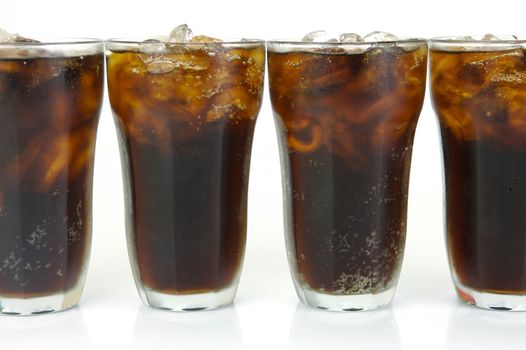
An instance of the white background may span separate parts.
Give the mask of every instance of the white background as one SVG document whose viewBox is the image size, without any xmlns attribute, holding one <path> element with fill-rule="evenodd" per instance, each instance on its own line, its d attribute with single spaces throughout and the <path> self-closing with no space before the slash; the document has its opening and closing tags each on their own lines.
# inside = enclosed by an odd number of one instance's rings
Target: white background
<svg viewBox="0 0 526 350">
<path fill-rule="evenodd" d="M 26 318 L 0 317 L 0 347 L 8 349 L 101 349 L 112 348 L 135 349 L 283 349 L 496 349 L 524 348 L 526 344 L 526 313 L 487 312 L 461 305 L 456 299 L 449 276 L 443 239 L 441 156 L 436 121 L 427 97 L 415 138 L 409 201 L 407 248 L 398 290 L 392 306 L 381 311 L 345 314 L 312 310 L 298 304 L 286 263 L 282 223 L 281 188 L 277 144 L 269 101 L 266 93 L 255 134 L 250 182 L 248 240 L 245 263 L 235 304 L 223 310 L 182 314 L 153 310 L 142 306 L 135 289 L 125 247 L 122 182 L 115 131 L 109 105 L 105 100 L 98 136 L 96 159 L 94 205 L 94 236 L 90 267 L 84 294 L 79 307 L 63 313 Z M 147 36 L 167 33 L 178 24 L 187 23 L 198 33 L 221 37 L 250 37 L 266 39 L 300 36 L 315 29 L 365 34 L 374 30 L 390 31 L 400 36 L 431 37 L 435 36 L 495 33 L 508 34 L 526 34 L 524 19 L 526 4 L 522 0 L 493 2 L 450 0 L 427 2 L 422 0 L 348 1 L 242 1 L 109 1 L 95 0 L 76 2 L 69 0 L 25 1 L 1 0 L 0 27 L 31 37 L 98 37 Z"/>
</svg>

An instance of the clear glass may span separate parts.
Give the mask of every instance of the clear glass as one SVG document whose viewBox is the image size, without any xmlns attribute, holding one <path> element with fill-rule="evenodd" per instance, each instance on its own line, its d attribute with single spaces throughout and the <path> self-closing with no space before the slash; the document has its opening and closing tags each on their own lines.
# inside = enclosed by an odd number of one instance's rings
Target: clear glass
<svg viewBox="0 0 526 350">
<path fill-rule="evenodd" d="M 439 122 L 442 137 L 446 191 L 446 238 L 452 278 L 461 301 L 483 308 L 501 310 L 526 310 L 526 163 L 526 40 L 467 41 L 456 38 L 437 38 L 430 41 L 430 67 L 432 100 Z"/>
<path fill-rule="evenodd" d="M 38 314 L 65 310 L 78 304 L 85 280 L 91 242 L 92 214 L 92 179 L 96 134 L 103 94 L 104 56 L 103 41 L 87 39 L 67 41 L 8 43 L 0 43 L 0 170 L 0 281 L 0 313 L 18 315 Z"/>
<path fill-rule="evenodd" d="M 120 144 L 126 196 L 128 250 L 138 291 L 144 303 L 152 307 L 178 311 L 212 309 L 231 303 L 235 295 L 244 255 L 246 236 L 247 189 L 253 133 L 262 98 L 265 54 L 264 42 L 255 40 L 219 43 L 171 43 L 112 40 L 107 43 L 107 65 L 109 92 Z"/>
<path fill-rule="evenodd" d="M 290 268 L 297 293 L 302 302 L 316 308 L 343 311 L 371 310 L 389 304 L 393 298 L 403 257 L 405 240 L 408 184 L 413 138 L 425 94 L 427 47 L 425 40 L 411 39 L 392 42 L 358 43 L 310 43 L 277 41 L 268 43 L 268 61 L 270 92 L 280 147 L 285 213 L 285 233 Z"/>
</svg>

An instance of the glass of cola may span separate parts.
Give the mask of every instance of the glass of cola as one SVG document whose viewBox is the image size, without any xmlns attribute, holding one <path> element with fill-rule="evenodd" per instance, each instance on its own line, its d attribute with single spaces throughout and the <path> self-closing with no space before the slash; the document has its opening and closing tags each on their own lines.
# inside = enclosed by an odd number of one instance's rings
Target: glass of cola
<svg viewBox="0 0 526 350">
<path fill-rule="evenodd" d="M 401 40 L 390 34 L 374 32 L 363 38 L 356 34 L 341 34 L 340 39 L 320 38 L 320 31 L 308 35 L 301 41 L 272 41 L 268 43 L 268 64 L 271 99 L 280 146 L 285 212 L 285 232 L 290 269 L 298 296 L 306 304 L 317 308 L 342 311 L 370 310 L 389 304 L 393 297 L 402 261 L 405 241 L 408 184 L 413 138 L 425 94 L 427 51 L 426 40 L 417 39 Z"/>
<path fill-rule="evenodd" d="M 47 313 L 71 308 L 79 302 L 86 274 L 91 240 L 92 177 L 96 134 L 103 93 L 104 61 L 103 41 L 97 40 L 59 40 L 40 42 L 0 31 L 0 277 L 0 313 L 22 315 Z"/>
<path fill-rule="evenodd" d="M 526 41 L 511 37 L 502 39 L 489 34 L 481 38 L 463 37 L 439 38 L 430 40 L 430 71 L 432 102 L 438 118 L 441 131 L 445 174 L 446 236 L 449 261 L 453 280 L 458 296 L 462 301 L 483 308 L 502 310 L 526 310 L 526 196 Z"/>
<path fill-rule="evenodd" d="M 259 40 L 242 40 L 226 41 L 204 36 L 194 36 L 185 24 L 174 29 L 169 37 L 161 37 L 144 41 L 110 40 L 107 44 L 107 65 L 109 92 L 120 144 L 125 184 L 128 246 L 132 268 L 140 296 L 145 304 L 153 307 L 178 311 L 212 309 L 231 303 L 235 295 L 244 254 L 246 235 L 247 192 L 252 139 L 263 91 L 265 44 Z"/>
</svg>

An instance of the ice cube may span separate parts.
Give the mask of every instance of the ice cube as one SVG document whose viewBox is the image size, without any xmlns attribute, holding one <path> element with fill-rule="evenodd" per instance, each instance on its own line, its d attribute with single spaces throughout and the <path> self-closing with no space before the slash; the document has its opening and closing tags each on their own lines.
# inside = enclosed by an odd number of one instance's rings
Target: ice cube
<svg viewBox="0 0 526 350">
<path fill-rule="evenodd" d="M 39 41 L 37 40 L 32 39 L 20 36 L 18 34 L 14 34 L 16 35 L 12 38 L 11 42 L 18 43 L 39 43 Z"/>
<path fill-rule="evenodd" d="M 488 33 L 489 34 L 484 35 L 481 40 L 484 41 L 491 41 L 508 40 L 512 41 L 513 40 L 518 40 L 518 37 L 515 35 L 508 35 L 500 36 L 498 37 L 492 34 Z"/>
<path fill-rule="evenodd" d="M 0 42 L 10 42 L 14 36 L 14 35 L 2 29 L 0 29 Z"/>
<path fill-rule="evenodd" d="M 390 33 L 378 31 L 374 31 L 366 35 L 363 39 L 364 42 L 378 42 L 393 41 L 397 41 L 398 39 L 395 35 Z"/>
<path fill-rule="evenodd" d="M 9 43 L 37 43 L 38 41 L 36 40 L 23 37 L 17 34 L 13 34 L 6 31 L 2 29 L 0 29 L 0 42 Z"/>
<path fill-rule="evenodd" d="M 474 41 L 474 38 L 471 36 L 457 36 L 459 37 L 455 37 L 454 39 L 460 41 Z"/>
<path fill-rule="evenodd" d="M 140 43 L 139 46 L 140 51 L 144 53 L 151 54 L 161 53 L 164 49 L 164 45 L 159 44 L 164 41 L 157 39 L 155 39 L 151 38 L 153 39 L 148 39 Z"/>
<path fill-rule="evenodd" d="M 144 41 L 146 42 L 150 41 L 151 42 L 167 42 L 169 41 L 169 37 L 165 35 L 158 35 Z"/>
<path fill-rule="evenodd" d="M 329 38 L 327 32 L 324 30 L 317 30 L 319 31 L 314 31 L 305 35 L 302 39 L 303 42 L 328 42 L 334 39 Z"/>
<path fill-rule="evenodd" d="M 314 31 L 309 33 L 302 38 L 302 41 L 305 42 L 313 42 L 319 38 L 320 37 L 324 37 L 327 35 L 326 31 L 322 30 L 317 30 L 319 31 Z"/>
<path fill-rule="evenodd" d="M 500 40 L 499 38 L 492 34 L 489 33 L 487 34 L 482 37 L 482 41 L 491 41 Z"/>
<path fill-rule="evenodd" d="M 147 71 L 152 74 L 159 74 L 168 73 L 172 71 L 176 68 L 175 64 L 172 61 L 168 60 L 157 60 L 147 64 Z"/>
<path fill-rule="evenodd" d="M 224 42 L 220 39 L 219 39 L 202 35 L 198 35 L 191 38 L 191 42 L 200 43 L 215 43 Z"/>
<path fill-rule="evenodd" d="M 169 38 L 169 42 L 183 43 L 190 42 L 193 37 L 193 33 L 191 29 L 189 28 L 187 24 L 183 24 L 174 28 L 170 33 Z"/>
<path fill-rule="evenodd" d="M 343 43 L 354 43 L 363 42 L 363 40 L 360 35 L 359 35 L 355 33 L 342 33 L 339 37 L 339 41 Z"/>
<path fill-rule="evenodd" d="M 173 52 L 174 50 L 167 42 L 169 38 L 160 36 L 156 36 L 156 38 L 148 39 L 144 41 L 139 44 L 139 57 L 145 64 L 149 64 L 160 60 L 164 60 L 165 54 L 169 52 Z M 154 65 L 152 69 L 156 74 L 158 70 L 164 70 L 160 69 Z"/>
</svg>

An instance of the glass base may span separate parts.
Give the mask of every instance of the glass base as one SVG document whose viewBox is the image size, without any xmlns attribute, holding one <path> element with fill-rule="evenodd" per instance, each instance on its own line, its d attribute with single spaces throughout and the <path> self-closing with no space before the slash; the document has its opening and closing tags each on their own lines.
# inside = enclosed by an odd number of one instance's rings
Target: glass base
<svg viewBox="0 0 526 350">
<path fill-rule="evenodd" d="M 303 289 L 303 297 L 300 295 L 302 302 L 310 307 L 333 311 L 364 311 L 377 309 L 389 305 L 393 299 L 396 287 L 394 287 L 386 291 L 376 294 L 366 294 L 344 295 L 325 294 L 309 289 Z"/>
<path fill-rule="evenodd" d="M 144 303 L 149 306 L 154 308 L 173 311 L 190 311 L 209 310 L 218 308 L 231 304 L 235 296 L 237 288 L 237 284 L 222 290 L 204 293 L 190 294 L 170 294 L 158 292 L 150 289 L 144 289 L 142 297 Z"/>
<path fill-rule="evenodd" d="M 62 311 L 72 308 L 78 304 L 82 293 L 82 285 L 74 289 L 67 292 L 48 296 L 24 298 L 8 298 L 0 296 L 0 314 L 7 315 L 18 315 L 23 316 L 44 314 Z"/>
<path fill-rule="evenodd" d="M 476 306 L 480 308 L 503 311 L 526 311 L 526 295 L 499 294 L 495 293 L 477 291 L 457 284 L 456 287 L 457 294 L 460 300 L 468 304 Z"/>
</svg>

